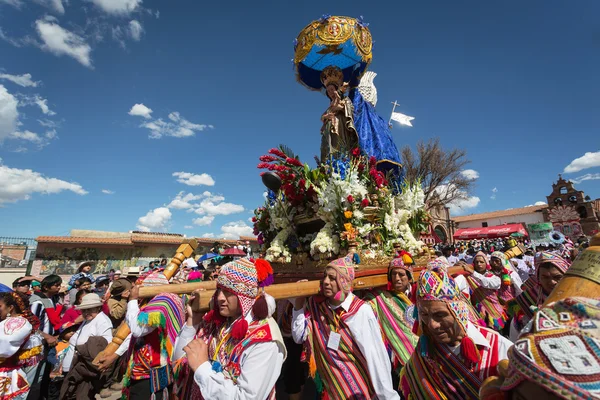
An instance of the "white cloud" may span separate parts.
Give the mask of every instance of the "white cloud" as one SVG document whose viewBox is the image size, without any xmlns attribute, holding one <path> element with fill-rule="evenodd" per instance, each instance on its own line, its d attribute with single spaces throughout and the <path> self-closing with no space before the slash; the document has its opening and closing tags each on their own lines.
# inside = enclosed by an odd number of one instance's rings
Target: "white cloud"
<svg viewBox="0 0 600 400">
<path fill-rule="evenodd" d="M 38 95 L 36 95 L 33 100 L 35 104 L 39 107 L 44 114 L 50 116 L 56 115 L 55 111 L 50 110 L 47 104 L 47 99 L 42 98 Z"/>
<path fill-rule="evenodd" d="M 12 82 L 20 86 L 25 87 L 37 87 L 39 82 L 32 81 L 32 75 L 28 73 L 20 75 L 15 75 L 0 73 L 0 79 L 4 79 Z"/>
<path fill-rule="evenodd" d="M 31 142 L 36 144 L 40 144 L 45 140 L 37 134 L 33 132 L 26 130 L 21 132 L 14 131 L 16 132 L 11 133 L 9 137 L 12 139 L 19 139 Z"/>
<path fill-rule="evenodd" d="M 91 48 L 86 42 L 84 38 L 74 33 L 63 28 L 56 23 L 56 19 L 51 17 L 44 18 L 36 21 L 36 26 L 38 34 L 43 42 L 42 49 L 58 56 L 66 55 L 72 57 L 83 65 L 92 68 L 92 64 L 90 56 Z"/>
<path fill-rule="evenodd" d="M 32 193 L 55 194 L 66 190 L 71 191 L 79 195 L 86 195 L 88 192 L 80 185 L 76 183 L 64 181 L 59 179 L 46 177 L 39 173 L 28 169 L 23 169 L 11 168 L 0 164 L 0 204 L 16 202 L 20 200 L 30 200 Z"/>
<path fill-rule="evenodd" d="M 19 113 L 17 109 L 18 102 L 14 96 L 2 85 L 0 85 L 0 142 L 11 135 L 15 131 L 18 124 Z"/>
<path fill-rule="evenodd" d="M 221 227 L 222 234 L 221 237 L 228 239 L 239 239 L 240 236 L 253 236 L 253 228 L 249 226 L 243 221 L 239 220 L 241 221 L 231 222 L 226 224 Z"/>
<path fill-rule="evenodd" d="M 493 200 L 497 199 L 496 198 L 496 194 L 498 191 L 499 190 L 495 187 L 490 191 L 492 191 L 493 195 L 489 197 Z"/>
<path fill-rule="evenodd" d="M 0 3 L 4 3 L 12 6 L 16 8 L 20 8 L 23 4 L 23 2 L 19 0 L 0 0 Z"/>
<path fill-rule="evenodd" d="M 245 210 L 243 206 L 231 203 L 222 202 L 223 198 L 219 197 L 216 198 L 211 198 L 203 200 L 199 205 L 200 206 L 193 211 L 200 215 L 229 215 L 239 213 Z"/>
<path fill-rule="evenodd" d="M 582 181 L 591 180 L 596 180 L 600 179 L 600 173 L 589 173 L 582 176 L 572 179 L 570 179 L 573 183 L 578 184 L 584 182 Z"/>
<path fill-rule="evenodd" d="M 185 137 L 195 136 L 196 132 L 198 132 L 213 128 L 213 125 L 196 124 L 189 121 L 182 117 L 179 112 L 173 112 L 168 115 L 169 121 L 165 121 L 161 118 L 142 124 L 139 126 L 150 130 L 149 138 L 154 139 L 158 139 L 164 136 L 168 136 L 180 138 Z"/>
<path fill-rule="evenodd" d="M 209 175 L 205 173 L 200 174 L 196 174 L 185 172 L 176 172 L 171 175 L 179 178 L 176 180 L 180 183 L 190 186 L 200 186 L 198 185 L 214 186 L 215 182 L 213 178 Z"/>
<path fill-rule="evenodd" d="M 434 190 L 439 194 L 441 199 L 448 198 L 455 198 L 455 200 L 447 204 L 449 208 L 452 215 L 460 215 L 466 211 L 467 209 L 476 207 L 480 202 L 480 198 L 476 196 L 469 196 L 463 191 L 458 189 L 453 185 L 449 185 L 443 184 L 439 186 Z"/>
<path fill-rule="evenodd" d="M 101 193 L 102 192 L 104 194 L 106 194 L 111 195 L 115 193 L 114 191 L 106 189 L 102 189 Z"/>
<path fill-rule="evenodd" d="M 56 12 L 56 13 L 63 14 L 65 13 L 64 5 L 62 4 L 62 0 L 34 0 L 35 2 L 44 6 Z"/>
<path fill-rule="evenodd" d="M 472 180 L 478 179 L 480 175 L 479 175 L 478 171 L 472 169 L 468 169 L 461 171 L 461 173 L 465 178 Z"/>
<path fill-rule="evenodd" d="M 587 152 L 582 156 L 573 160 L 568 166 L 564 168 L 564 173 L 571 173 L 578 172 L 582 170 L 594 167 L 600 166 L 600 151 L 595 152 Z"/>
<path fill-rule="evenodd" d="M 203 238 L 215 238 L 215 234 L 211 233 L 205 233 L 200 236 Z"/>
<path fill-rule="evenodd" d="M 144 30 L 140 22 L 136 20 L 131 20 L 129 23 L 129 33 L 132 39 L 136 41 L 140 41 L 142 33 L 144 32 Z"/>
<path fill-rule="evenodd" d="M 167 226 L 171 219 L 172 215 L 170 211 L 167 207 L 160 207 L 153 210 L 149 211 L 146 215 L 139 218 L 138 221 L 137 228 L 142 231 L 162 231 L 166 230 Z"/>
<path fill-rule="evenodd" d="M 536 206 L 546 205 L 547 203 L 543 201 L 538 201 L 533 204 Z"/>
<path fill-rule="evenodd" d="M 38 123 L 43 127 L 49 128 L 53 129 L 58 127 L 59 125 L 59 123 L 46 119 L 42 119 L 44 120 L 38 120 Z"/>
<path fill-rule="evenodd" d="M 105 12 L 111 14 L 128 14 L 136 10 L 141 4 L 143 0 L 91 0 L 95 5 Z"/>
<path fill-rule="evenodd" d="M 198 206 L 190 202 L 201 199 L 205 196 L 201 195 L 195 195 L 191 193 L 186 194 L 182 191 L 177 194 L 176 196 L 167 207 L 175 209 L 191 209 Z M 209 193 L 210 196 L 210 192 Z"/>
<path fill-rule="evenodd" d="M 151 118 L 152 109 L 151 109 L 147 107 L 142 103 L 138 103 L 140 104 L 136 104 L 130 109 L 131 110 L 127 113 L 132 116 L 139 116 L 147 119 Z"/>
<path fill-rule="evenodd" d="M 215 217 L 213 216 L 206 216 L 202 217 L 193 219 L 193 221 L 194 225 L 203 226 L 209 225 L 214 221 Z"/>
<path fill-rule="evenodd" d="M 194 229 L 194 227 L 190 225 L 186 225 L 185 224 L 184 229 Z"/>
<path fill-rule="evenodd" d="M 480 198 L 476 196 L 471 196 L 473 197 L 468 197 L 464 199 L 456 200 L 448 204 L 450 211 L 451 215 L 460 215 L 464 213 L 469 209 L 477 207 L 480 202 Z"/>
</svg>

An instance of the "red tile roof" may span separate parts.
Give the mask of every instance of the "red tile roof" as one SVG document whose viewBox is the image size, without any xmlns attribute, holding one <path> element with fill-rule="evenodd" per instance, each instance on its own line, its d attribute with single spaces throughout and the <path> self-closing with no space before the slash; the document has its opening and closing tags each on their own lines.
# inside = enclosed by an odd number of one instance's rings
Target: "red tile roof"
<svg viewBox="0 0 600 400">
<path fill-rule="evenodd" d="M 81 237 L 59 236 L 40 236 L 35 239 L 39 243 L 57 243 L 80 244 L 103 244 L 126 245 L 133 245 L 133 244 L 130 238 L 116 238 L 104 237 L 100 238 L 96 237 Z"/>
<path fill-rule="evenodd" d="M 169 234 L 143 234 L 139 232 L 134 232 L 127 238 L 95 237 L 82 237 L 60 236 L 40 236 L 36 239 L 38 243 L 51 243 L 74 244 L 97 244 L 120 245 L 132 246 L 137 243 L 144 244 L 154 243 L 155 244 L 170 244 L 174 245 L 181 244 L 186 239 L 183 235 Z M 223 239 L 215 238 L 196 238 L 199 244 L 207 245 L 211 245 L 216 242 L 227 244 L 235 244 L 239 241 L 242 242 L 249 241 L 256 244 L 256 238 L 250 237 L 241 237 L 240 240 Z"/>
<path fill-rule="evenodd" d="M 477 220 L 481 220 L 513 216 L 527 214 L 535 212 L 541 212 L 548 207 L 545 203 L 544 205 L 523 207 L 505 210 L 495 211 L 477 214 L 473 214 L 465 216 L 450 217 L 451 219 L 458 223 Z"/>
</svg>

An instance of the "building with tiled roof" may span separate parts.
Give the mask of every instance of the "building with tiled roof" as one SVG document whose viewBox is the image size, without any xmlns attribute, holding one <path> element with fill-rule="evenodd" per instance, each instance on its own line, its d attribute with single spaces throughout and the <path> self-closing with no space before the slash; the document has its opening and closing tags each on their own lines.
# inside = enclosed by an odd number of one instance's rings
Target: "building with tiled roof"
<svg viewBox="0 0 600 400">
<path fill-rule="evenodd" d="M 547 203 L 542 205 L 534 205 L 525 207 L 494 211 L 463 216 L 452 217 L 452 219 L 459 228 L 468 228 L 483 227 L 482 223 L 487 222 L 488 226 L 492 226 L 516 223 L 537 223 L 544 222 L 543 211 L 548 207 Z"/>
<path fill-rule="evenodd" d="M 164 258 L 168 260 L 174 255 L 177 248 L 187 237 L 181 234 L 134 231 L 130 232 L 114 232 L 73 229 L 68 236 L 40 236 L 36 239 L 38 243 L 36 255 L 31 271 L 35 275 L 43 275 L 54 273 L 61 275 L 70 275 L 75 272 L 79 263 L 83 261 L 95 261 L 94 275 L 103 275 L 112 269 L 124 271 L 133 266 L 147 266 L 150 261 L 160 260 Z M 203 254 L 209 252 L 217 242 L 224 247 L 240 244 L 251 247 L 254 252 L 258 251 L 258 244 L 255 237 L 240 237 L 240 240 L 212 238 L 195 238 L 199 244 L 195 254 Z"/>
</svg>

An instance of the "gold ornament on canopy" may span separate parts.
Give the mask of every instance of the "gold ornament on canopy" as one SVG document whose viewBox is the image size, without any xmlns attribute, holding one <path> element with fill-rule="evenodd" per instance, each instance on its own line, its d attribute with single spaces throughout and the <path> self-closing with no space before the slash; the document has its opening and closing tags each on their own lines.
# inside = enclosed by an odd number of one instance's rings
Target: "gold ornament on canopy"
<svg viewBox="0 0 600 400">
<path fill-rule="evenodd" d="M 322 90 L 320 75 L 327 67 L 338 67 L 344 72 L 344 81 L 358 80 L 366 70 L 372 59 L 372 37 L 367 25 L 362 19 L 340 16 L 333 16 L 325 15 L 321 19 L 311 22 L 299 34 L 295 42 L 295 52 L 294 61 L 298 80 L 312 90 Z"/>
</svg>

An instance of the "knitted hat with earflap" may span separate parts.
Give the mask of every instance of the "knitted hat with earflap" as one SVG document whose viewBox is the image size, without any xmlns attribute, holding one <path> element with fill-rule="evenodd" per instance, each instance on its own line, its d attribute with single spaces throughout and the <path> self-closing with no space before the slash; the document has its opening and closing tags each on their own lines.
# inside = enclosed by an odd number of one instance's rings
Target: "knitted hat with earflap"
<svg viewBox="0 0 600 400">
<path fill-rule="evenodd" d="M 463 297 L 460 290 L 453 280 L 449 279 L 447 271 L 439 270 L 424 270 L 420 275 L 417 284 L 417 308 L 418 310 L 425 301 L 439 301 L 445 303 L 464 332 L 464 336 L 461 342 L 461 354 L 467 360 L 473 363 L 477 363 L 481 360 L 481 356 L 477 347 L 471 338 L 467 335 L 467 329 L 469 322 L 469 308 Z M 426 335 L 421 335 L 421 352 L 427 352 L 428 341 Z M 421 334 L 424 330 L 422 324 L 419 323 L 419 330 Z"/>
<path fill-rule="evenodd" d="M 337 273 L 336 281 L 339 291 L 334 296 L 335 301 L 344 301 L 346 297 L 352 290 L 352 285 L 355 275 L 354 264 L 351 256 L 346 256 L 346 257 L 334 260 L 328 264 L 326 268 L 333 268 Z"/>
<path fill-rule="evenodd" d="M 243 258 L 227 263 L 221 267 L 217 281 L 217 289 L 225 290 L 236 295 L 242 312 L 240 317 L 232 324 L 231 335 L 234 339 L 241 339 L 245 337 L 248 329 L 248 322 L 246 318 L 251 311 L 254 320 L 261 320 L 267 318 L 269 313 L 268 307 L 263 287 L 270 285 L 273 281 L 273 271 L 270 263 L 263 259 L 254 260 Z M 206 322 L 221 323 L 226 319 L 213 309 L 206 314 L 204 318 Z M 213 305 L 216 303 L 217 290 L 211 301 Z"/>
<path fill-rule="evenodd" d="M 412 262 L 412 259 L 409 253 L 403 251 L 398 253 L 397 253 L 396 257 L 391 260 L 388 267 L 387 278 L 388 278 L 387 289 L 389 291 L 393 290 L 392 277 L 392 271 L 395 269 L 401 269 L 407 272 L 412 277 L 413 270 L 411 264 L 408 264 L 406 261 Z"/>
</svg>

